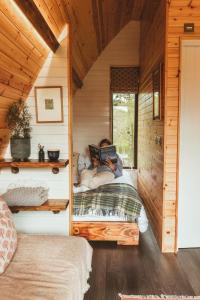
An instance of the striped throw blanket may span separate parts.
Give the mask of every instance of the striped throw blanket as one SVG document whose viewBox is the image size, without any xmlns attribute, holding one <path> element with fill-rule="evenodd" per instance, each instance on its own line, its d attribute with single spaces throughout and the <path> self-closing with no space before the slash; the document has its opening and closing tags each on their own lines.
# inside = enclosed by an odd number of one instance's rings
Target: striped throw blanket
<svg viewBox="0 0 200 300">
<path fill-rule="evenodd" d="M 100 186 L 96 189 L 91 190 L 74 194 L 74 202 L 73 207 L 74 211 L 74 215 L 81 216 L 91 214 L 97 216 L 118 216 L 124 218 L 128 221 L 135 222 L 140 213 L 141 207 L 142 209 L 142 204 L 138 194 L 135 188 L 129 184 L 117 183 L 113 183 Z"/>
</svg>

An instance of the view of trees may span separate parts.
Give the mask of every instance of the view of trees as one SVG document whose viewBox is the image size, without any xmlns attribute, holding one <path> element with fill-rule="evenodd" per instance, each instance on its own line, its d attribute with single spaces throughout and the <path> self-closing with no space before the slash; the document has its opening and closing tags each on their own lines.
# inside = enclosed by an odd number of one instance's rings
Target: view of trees
<svg viewBox="0 0 200 300">
<path fill-rule="evenodd" d="M 123 160 L 123 165 L 126 167 L 134 167 L 134 134 L 135 112 L 135 94 L 125 93 L 113 93 L 113 142 L 116 146 L 118 152 Z"/>
</svg>

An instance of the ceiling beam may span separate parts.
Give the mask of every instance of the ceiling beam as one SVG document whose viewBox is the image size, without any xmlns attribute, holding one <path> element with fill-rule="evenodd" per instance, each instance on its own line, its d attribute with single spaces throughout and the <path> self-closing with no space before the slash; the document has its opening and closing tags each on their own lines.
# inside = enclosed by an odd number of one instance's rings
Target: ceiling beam
<svg viewBox="0 0 200 300">
<path fill-rule="evenodd" d="M 73 81 L 77 88 L 82 88 L 83 84 L 83 83 L 78 74 L 74 68 L 72 68 L 72 77 Z"/>
<path fill-rule="evenodd" d="M 51 50 L 55 53 L 59 46 L 59 44 L 56 38 L 40 12 L 33 0 L 14 0 L 15 2 L 27 18 L 32 24 L 36 30 L 44 40 Z"/>
</svg>

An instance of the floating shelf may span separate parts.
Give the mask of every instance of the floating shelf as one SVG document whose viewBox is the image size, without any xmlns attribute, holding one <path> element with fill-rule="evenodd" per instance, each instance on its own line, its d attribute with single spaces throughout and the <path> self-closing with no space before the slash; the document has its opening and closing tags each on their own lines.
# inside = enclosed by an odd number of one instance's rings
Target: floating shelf
<svg viewBox="0 0 200 300">
<path fill-rule="evenodd" d="M 64 199 L 60 199 L 58 200 L 50 200 L 46 201 L 43 205 L 39 206 L 15 206 L 9 207 L 12 213 L 17 213 L 21 211 L 51 211 L 55 214 L 59 213 L 60 211 L 64 211 L 68 207 L 69 201 L 69 200 Z"/>
<path fill-rule="evenodd" d="M 69 164 L 69 160 L 60 160 L 56 162 L 52 162 L 48 160 L 46 160 L 43 162 L 38 162 L 38 160 L 31 160 L 24 162 L 23 161 L 17 162 L 10 160 L 2 160 L 4 161 L 0 161 L 0 169 L 7 168 L 11 168 L 11 172 L 15 174 L 19 173 L 19 169 L 22 168 L 51 168 L 53 173 L 54 174 L 58 174 L 60 168 L 64 168 Z"/>
</svg>

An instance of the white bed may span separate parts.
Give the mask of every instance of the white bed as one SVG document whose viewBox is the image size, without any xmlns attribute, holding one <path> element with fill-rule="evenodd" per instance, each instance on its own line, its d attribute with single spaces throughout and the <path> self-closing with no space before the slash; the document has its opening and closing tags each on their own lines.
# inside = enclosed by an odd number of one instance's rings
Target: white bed
<svg viewBox="0 0 200 300">
<path fill-rule="evenodd" d="M 99 216 L 89 215 L 86 215 L 82 216 L 73 216 L 73 221 L 78 222 L 112 222 L 127 221 L 126 219 L 116 216 Z M 147 230 L 148 226 L 148 221 L 146 213 L 144 207 L 142 206 L 141 212 L 137 222 L 140 232 L 143 233 Z M 133 183 L 134 181 L 129 171 L 125 170 L 123 170 L 123 176 L 114 179 L 111 183 L 124 183 L 129 184 L 135 187 L 136 188 Z M 84 186 L 79 186 L 81 187 L 74 187 L 74 193 L 83 192 L 88 190 L 90 189 Z"/>
</svg>

